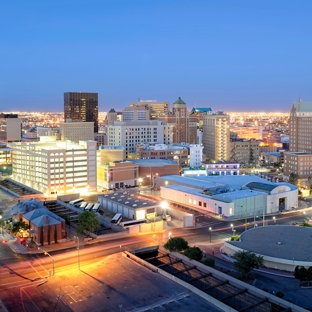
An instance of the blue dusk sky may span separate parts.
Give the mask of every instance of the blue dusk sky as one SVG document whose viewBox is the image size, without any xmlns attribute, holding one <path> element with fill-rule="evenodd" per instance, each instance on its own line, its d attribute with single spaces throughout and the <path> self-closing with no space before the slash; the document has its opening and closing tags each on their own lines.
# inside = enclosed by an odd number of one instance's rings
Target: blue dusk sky
<svg viewBox="0 0 312 312">
<path fill-rule="evenodd" d="M 0 92 L 0 111 L 63 111 L 63 93 L 70 91 L 98 92 L 99 96 L 99 111 L 108 111 L 111 107 L 119 111 L 137 98 L 174 102 L 180 95 L 190 109 L 194 107 L 210 107 L 214 110 L 235 111 L 290 111 L 292 102 L 299 97 L 304 101 L 312 101 L 312 17 L 312 1 L 262 0 L 188 0 L 96 0 L 14 1 L 0 0 L 0 57 L 1 61 Z"/>
</svg>

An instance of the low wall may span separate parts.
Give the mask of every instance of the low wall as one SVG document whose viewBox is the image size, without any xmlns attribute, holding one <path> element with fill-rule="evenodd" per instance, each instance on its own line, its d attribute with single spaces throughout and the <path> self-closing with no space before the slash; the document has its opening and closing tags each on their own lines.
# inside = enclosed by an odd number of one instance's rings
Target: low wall
<svg viewBox="0 0 312 312">
<path fill-rule="evenodd" d="M 1 189 L 6 192 L 16 197 L 19 197 L 20 195 L 6 188 L 1 185 L 0 184 L 0 189 Z"/>
</svg>

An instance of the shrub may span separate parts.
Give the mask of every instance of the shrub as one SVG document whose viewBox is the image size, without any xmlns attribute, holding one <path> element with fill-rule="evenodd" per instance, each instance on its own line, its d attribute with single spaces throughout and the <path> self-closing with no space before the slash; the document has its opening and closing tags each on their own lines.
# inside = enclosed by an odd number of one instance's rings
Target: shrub
<svg viewBox="0 0 312 312">
<path fill-rule="evenodd" d="M 163 246 L 167 249 L 172 252 L 173 251 L 182 251 L 187 249 L 188 247 L 188 243 L 184 238 L 180 237 L 172 237 L 166 242 L 167 243 Z"/>
<path fill-rule="evenodd" d="M 213 267 L 215 266 L 215 260 L 212 258 L 208 258 L 203 261 L 203 262 L 206 266 Z"/>
<path fill-rule="evenodd" d="M 231 236 L 231 239 L 229 240 L 233 241 L 237 241 L 239 239 L 239 235 L 235 235 Z"/>
<path fill-rule="evenodd" d="M 190 259 L 196 260 L 199 261 L 203 256 L 202 250 L 198 247 L 190 247 L 185 250 L 184 255 L 188 257 Z"/>
</svg>

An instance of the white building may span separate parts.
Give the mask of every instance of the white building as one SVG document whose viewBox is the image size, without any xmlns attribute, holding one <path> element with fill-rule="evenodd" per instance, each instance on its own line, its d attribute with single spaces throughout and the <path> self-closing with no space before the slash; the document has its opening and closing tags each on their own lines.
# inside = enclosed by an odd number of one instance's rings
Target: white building
<svg viewBox="0 0 312 312">
<path fill-rule="evenodd" d="M 1 113 L 0 116 L 0 141 L 5 142 L 16 142 L 21 141 L 22 133 L 22 122 L 20 118 L 18 118 L 18 115 L 14 114 L 5 114 Z"/>
<path fill-rule="evenodd" d="M 155 120 L 150 120 L 148 121 L 120 122 L 116 122 L 112 125 L 108 125 L 107 129 L 108 139 L 108 145 L 119 146 L 124 146 L 126 151 L 126 158 L 129 153 L 135 153 L 137 144 L 150 143 L 159 143 L 168 144 L 172 143 L 172 135 L 173 137 L 172 128 L 166 122 Z"/>
<path fill-rule="evenodd" d="M 45 137 L 40 137 L 40 142 L 24 142 L 12 144 L 12 179 L 23 184 L 48 195 L 51 194 L 67 194 L 80 192 L 97 191 L 96 164 L 96 141 L 81 141 L 77 144 L 70 141 L 57 141 L 55 137 Z"/>
<path fill-rule="evenodd" d="M 199 144 L 190 144 L 189 147 L 190 152 L 189 157 L 189 164 L 191 168 L 200 168 L 202 164 L 203 156 L 203 146 L 202 146 Z"/>
<path fill-rule="evenodd" d="M 230 219 L 237 218 L 247 218 L 259 216 L 264 217 L 269 214 L 277 213 L 280 211 L 287 211 L 298 206 L 298 188 L 292 184 L 286 183 L 272 183 L 256 176 L 250 175 L 241 176 L 237 175 L 229 176 L 221 175 L 223 176 L 201 176 L 195 177 L 167 176 L 163 176 L 156 179 L 156 187 L 160 189 L 162 199 L 174 204 L 190 208 L 205 213 L 205 212 L 223 216 Z"/>
<path fill-rule="evenodd" d="M 90 140 L 94 140 L 94 122 L 61 122 L 60 125 L 61 140 L 69 140 L 77 143 L 80 141 Z"/>
</svg>

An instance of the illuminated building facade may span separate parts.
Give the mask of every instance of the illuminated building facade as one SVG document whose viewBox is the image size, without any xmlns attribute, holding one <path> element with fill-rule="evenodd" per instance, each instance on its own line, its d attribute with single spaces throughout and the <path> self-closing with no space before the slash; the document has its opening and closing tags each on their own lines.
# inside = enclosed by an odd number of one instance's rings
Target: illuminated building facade
<svg viewBox="0 0 312 312">
<path fill-rule="evenodd" d="M 12 179 L 23 184 L 48 195 L 57 194 L 68 194 L 80 192 L 97 191 L 96 178 L 96 141 L 81 141 L 77 144 L 70 141 L 58 141 L 53 137 L 40 137 L 40 142 L 30 142 L 12 143 Z"/>
<path fill-rule="evenodd" d="M 230 129 L 229 131 L 230 117 L 222 112 L 210 112 L 203 116 L 203 144 L 204 148 L 203 152 L 206 157 L 207 158 L 212 161 L 228 161 L 230 158 Z"/>
</svg>

